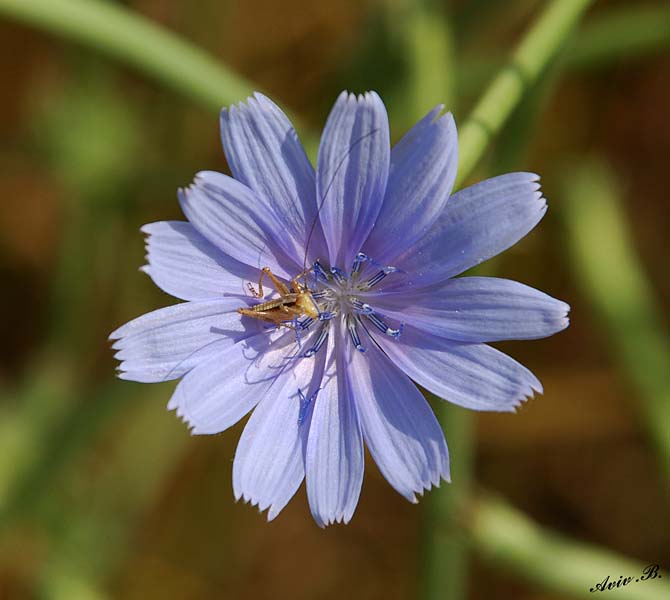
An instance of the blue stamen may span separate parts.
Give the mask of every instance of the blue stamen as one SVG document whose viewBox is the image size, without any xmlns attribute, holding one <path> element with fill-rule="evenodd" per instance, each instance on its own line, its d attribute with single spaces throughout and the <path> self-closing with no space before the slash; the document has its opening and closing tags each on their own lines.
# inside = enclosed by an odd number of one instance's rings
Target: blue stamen
<svg viewBox="0 0 670 600">
<path fill-rule="evenodd" d="M 317 292 L 312 292 L 312 297 L 315 299 L 320 299 L 326 296 L 328 292 L 324 291 L 315 291 Z"/>
<path fill-rule="evenodd" d="M 353 263 L 351 270 L 351 276 L 359 273 L 361 269 L 363 263 L 368 260 L 368 256 L 363 253 L 359 252 L 356 256 Z"/>
<path fill-rule="evenodd" d="M 348 324 L 348 330 L 353 343 L 356 349 L 362 353 L 364 353 L 366 350 L 362 345 L 356 326 L 356 323 L 351 319 Z"/>
<path fill-rule="evenodd" d="M 375 275 L 368 280 L 365 285 L 369 288 L 374 286 L 384 279 L 388 275 L 398 271 L 397 267 L 387 266 L 382 269 Z"/>
<path fill-rule="evenodd" d="M 331 267 L 330 271 L 333 276 L 337 282 L 341 285 L 343 285 L 347 283 L 347 278 L 343 271 L 340 269 L 336 267 Z"/>
<path fill-rule="evenodd" d="M 310 317 L 306 317 L 303 321 L 298 321 L 298 326 L 301 330 L 305 330 L 309 328 L 314 321 L 314 319 Z"/>
<path fill-rule="evenodd" d="M 381 281 L 385 278 L 387 274 L 386 274 L 383 269 L 374 276 L 367 281 L 366 284 L 367 287 L 372 287 Z"/>
<path fill-rule="evenodd" d="M 382 332 L 398 340 L 404 329 L 404 325 L 402 322 L 397 330 L 390 327 L 375 313 L 372 313 L 365 316 Z"/>
<path fill-rule="evenodd" d="M 314 269 L 315 277 L 318 281 L 319 276 L 325 281 L 330 281 L 331 277 L 325 270 L 319 262 L 320 261 L 315 261 L 314 265 Z"/>
<path fill-rule="evenodd" d="M 350 303 L 356 312 L 360 314 L 369 314 L 373 312 L 373 308 L 368 304 L 363 302 L 356 298 L 351 298 Z"/>
<path fill-rule="evenodd" d="M 309 357 L 314 356 L 318 352 L 325 342 L 328 336 L 328 326 L 322 326 L 317 338 L 315 344 L 304 353 L 304 357 Z"/>
<path fill-rule="evenodd" d="M 327 321 L 333 319 L 336 315 L 336 313 L 331 311 L 324 311 L 319 313 L 319 321 Z"/>
</svg>

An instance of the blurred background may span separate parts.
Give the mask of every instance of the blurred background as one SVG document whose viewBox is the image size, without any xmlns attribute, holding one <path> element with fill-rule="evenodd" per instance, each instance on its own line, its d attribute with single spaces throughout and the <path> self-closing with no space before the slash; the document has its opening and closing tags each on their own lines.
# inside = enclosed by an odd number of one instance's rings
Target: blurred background
<svg viewBox="0 0 670 600">
<path fill-rule="evenodd" d="M 358 511 L 350 525 L 320 530 L 311 519 L 303 489 L 271 525 L 254 508 L 233 502 L 231 462 L 242 426 L 213 437 L 194 437 L 165 406 L 175 383 L 144 385 L 117 380 L 107 334 L 130 318 L 174 302 L 137 269 L 145 262 L 141 224 L 180 218 L 175 191 L 201 169 L 228 170 L 220 147 L 216 107 L 181 94 L 87 45 L 71 42 L 7 17 L 0 1 L 0 187 L 0 265 L 2 314 L 0 376 L 0 598 L 340 598 L 392 600 L 417 596 L 426 569 L 426 513 L 434 498 L 412 506 L 390 488 L 369 460 Z M 666 181 L 670 151 L 670 7 L 667 2 L 596 1 L 538 84 L 529 90 L 468 181 L 519 169 L 540 172 L 550 209 L 539 227 L 485 270 L 527 283 L 572 304 L 572 325 L 548 340 L 498 345 L 530 368 L 543 382 L 545 391 L 514 414 L 476 414 L 469 462 L 454 455 L 453 485 L 437 494 L 459 494 L 466 483 L 472 490 L 452 535 L 469 553 L 466 598 L 545 600 L 576 597 L 529 581 L 524 569 L 491 555 L 487 542 L 469 534 L 479 494 L 496 494 L 540 528 L 636 561 L 670 567 L 667 441 L 669 260 L 670 205 Z M 232 1 L 129 0 L 120 4 L 203 48 L 297 117 L 299 132 L 319 131 L 339 90 L 378 90 L 388 107 L 395 141 L 421 115 L 442 101 L 460 122 L 546 2 L 526 0 L 314 2 Z M 459 437 L 458 417 L 445 425 L 448 442 Z M 593 572 L 593 583 L 624 573 Z"/>
</svg>

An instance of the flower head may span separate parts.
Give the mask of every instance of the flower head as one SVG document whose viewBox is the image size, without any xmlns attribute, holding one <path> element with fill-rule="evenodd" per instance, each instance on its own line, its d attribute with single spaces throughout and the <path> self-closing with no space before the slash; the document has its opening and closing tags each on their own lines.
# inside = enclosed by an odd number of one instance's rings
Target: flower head
<svg viewBox="0 0 670 600">
<path fill-rule="evenodd" d="M 271 100 L 259 94 L 221 113 L 221 135 L 233 178 L 216 172 L 199 172 L 192 185 L 178 194 L 186 220 L 146 224 L 148 264 L 144 269 L 161 289 L 185 302 L 151 312 L 124 325 L 112 334 L 122 378 L 145 383 L 181 378 L 168 405 L 198 434 L 214 434 L 229 428 L 253 410 L 240 439 L 233 465 L 234 494 L 276 517 L 305 479 L 312 516 L 320 526 L 351 519 L 359 498 L 364 469 L 364 442 L 388 483 L 409 500 L 449 478 L 449 458 L 443 432 L 416 383 L 448 401 L 475 410 L 511 411 L 542 385 L 530 371 L 486 342 L 547 337 L 567 326 L 568 305 L 518 282 L 488 277 L 454 277 L 513 245 L 537 224 L 547 209 L 535 174 L 513 173 L 490 179 L 452 194 L 457 164 L 457 139 L 453 118 L 438 107 L 420 121 L 391 149 L 386 109 L 375 92 L 359 96 L 342 93 L 328 118 L 314 171 L 287 117 Z"/>
</svg>

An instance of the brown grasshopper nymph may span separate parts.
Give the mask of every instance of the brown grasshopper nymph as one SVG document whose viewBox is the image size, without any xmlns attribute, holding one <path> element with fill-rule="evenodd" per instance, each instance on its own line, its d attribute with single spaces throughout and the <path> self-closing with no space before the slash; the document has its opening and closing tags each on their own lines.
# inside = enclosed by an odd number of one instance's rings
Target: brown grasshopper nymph
<svg viewBox="0 0 670 600">
<path fill-rule="evenodd" d="M 257 292 L 250 283 L 249 288 L 253 296 L 261 299 L 264 295 L 262 282 L 265 275 L 269 278 L 279 294 L 279 298 L 260 303 L 249 308 L 237 308 L 238 313 L 256 319 L 274 324 L 278 326 L 284 325 L 290 327 L 290 323 L 299 317 L 304 315 L 313 319 L 319 319 L 319 311 L 311 292 L 307 286 L 300 283 L 299 279 L 305 274 L 302 273 L 293 278 L 290 283 L 290 288 L 276 277 L 269 267 L 263 267 L 259 277 Z"/>
</svg>

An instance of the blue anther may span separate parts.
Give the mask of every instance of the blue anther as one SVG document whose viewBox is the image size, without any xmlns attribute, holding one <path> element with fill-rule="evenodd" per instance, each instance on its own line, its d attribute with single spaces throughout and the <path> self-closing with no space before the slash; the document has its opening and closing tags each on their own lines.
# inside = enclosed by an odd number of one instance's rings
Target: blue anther
<svg viewBox="0 0 670 600">
<path fill-rule="evenodd" d="M 331 279 L 330 276 L 319 262 L 320 261 L 316 260 L 313 267 L 316 280 L 320 277 L 325 281 L 329 281 Z"/>
<path fill-rule="evenodd" d="M 397 329 L 390 328 L 377 314 L 373 313 L 366 315 L 369 320 L 382 332 L 396 339 L 401 335 L 404 329 L 404 323 Z"/>
<path fill-rule="evenodd" d="M 301 330 L 305 330 L 309 328 L 314 321 L 314 319 L 310 317 L 306 317 L 303 321 L 298 321 L 298 326 Z"/>
<path fill-rule="evenodd" d="M 338 283 L 342 285 L 346 284 L 347 280 L 346 276 L 342 270 L 336 267 L 331 267 L 330 271 L 334 278 Z"/>
<path fill-rule="evenodd" d="M 324 312 L 319 312 L 318 319 L 319 317 L 319 321 L 328 321 L 332 319 L 336 316 L 336 313 L 331 311 L 322 311 Z"/>
<path fill-rule="evenodd" d="M 356 298 L 349 299 L 351 304 L 357 313 L 362 314 L 369 314 L 373 312 L 373 308 L 368 304 L 361 301 Z"/>
<path fill-rule="evenodd" d="M 321 330 L 320 330 L 315 344 L 304 353 L 304 357 L 310 357 L 315 355 L 321 348 L 325 342 L 328 336 L 328 326 L 322 326 Z"/>
<path fill-rule="evenodd" d="M 374 286 L 383 280 L 387 275 L 387 274 L 384 270 L 380 270 L 377 274 L 372 277 L 366 282 L 366 286 L 368 287 L 372 287 Z"/>
<path fill-rule="evenodd" d="M 367 317 L 379 330 L 385 333 L 388 328 L 384 321 L 374 313 L 367 315 Z"/>
<path fill-rule="evenodd" d="M 300 401 L 300 406 L 297 424 L 300 426 L 303 424 L 310 404 L 314 401 L 317 395 L 320 388 L 312 394 L 307 399 L 300 388 L 298 390 L 298 394 Z"/>
<path fill-rule="evenodd" d="M 404 330 L 405 325 L 404 323 L 400 323 L 399 327 L 396 329 L 390 329 L 385 332 L 396 340 L 400 339 L 399 338 L 402 334 Z"/>
<path fill-rule="evenodd" d="M 351 270 L 351 276 L 360 272 L 362 264 L 368 260 L 368 256 L 361 252 L 359 252 L 356 256 L 353 263 Z"/>
<path fill-rule="evenodd" d="M 325 297 L 327 294 L 328 293 L 324 290 L 320 291 L 312 292 L 312 298 L 316 299 L 320 299 Z"/>
<path fill-rule="evenodd" d="M 366 349 L 362 346 L 359 334 L 356 327 L 356 323 L 351 319 L 348 324 L 348 330 L 353 343 L 355 348 L 362 353 L 365 353 Z"/>
</svg>

